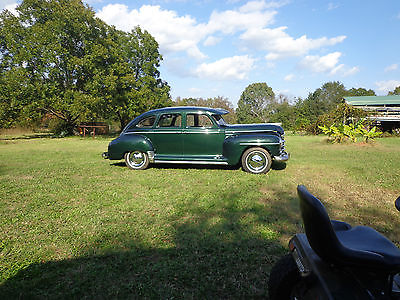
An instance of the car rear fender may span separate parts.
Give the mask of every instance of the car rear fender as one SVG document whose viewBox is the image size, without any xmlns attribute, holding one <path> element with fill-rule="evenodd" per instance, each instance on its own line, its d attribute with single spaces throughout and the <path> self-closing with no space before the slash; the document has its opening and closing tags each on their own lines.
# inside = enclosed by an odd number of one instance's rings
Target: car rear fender
<svg viewBox="0 0 400 300">
<path fill-rule="evenodd" d="M 136 150 L 148 153 L 149 151 L 154 153 L 154 148 L 150 140 L 146 137 L 141 135 L 135 134 L 124 134 L 119 137 L 111 142 L 109 143 L 108 151 L 109 159 L 116 160 L 123 159 L 125 153 Z"/>
</svg>

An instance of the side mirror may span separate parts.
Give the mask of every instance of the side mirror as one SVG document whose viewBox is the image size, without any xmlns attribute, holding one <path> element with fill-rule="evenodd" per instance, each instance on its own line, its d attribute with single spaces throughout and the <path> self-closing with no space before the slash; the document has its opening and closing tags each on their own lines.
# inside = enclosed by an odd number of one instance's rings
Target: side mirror
<svg viewBox="0 0 400 300">
<path fill-rule="evenodd" d="M 398 211 L 400 211 L 400 197 L 398 197 L 395 202 L 395 206 Z"/>
</svg>

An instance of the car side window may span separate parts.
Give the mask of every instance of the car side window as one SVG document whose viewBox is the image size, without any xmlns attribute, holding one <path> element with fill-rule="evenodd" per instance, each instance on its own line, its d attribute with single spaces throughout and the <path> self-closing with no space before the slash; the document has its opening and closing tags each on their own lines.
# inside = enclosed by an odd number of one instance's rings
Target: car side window
<svg viewBox="0 0 400 300">
<path fill-rule="evenodd" d="M 154 124 L 155 120 L 155 116 L 150 116 L 148 117 L 143 119 L 136 124 L 136 127 L 139 128 L 152 128 Z M 128 128 L 131 129 L 133 128 Z"/>
<path fill-rule="evenodd" d="M 214 125 L 210 118 L 207 115 L 203 114 L 187 114 L 186 125 L 188 127 L 193 127 L 208 128 L 212 128 Z"/>
<path fill-rule="evenodd" d="M 163 128 L 174 127 L 181 127 L 181 119 L 182 119 L 180 114 L 165 114 L 161 115 L 158 122 L 157 127 Z"/>
</svg>

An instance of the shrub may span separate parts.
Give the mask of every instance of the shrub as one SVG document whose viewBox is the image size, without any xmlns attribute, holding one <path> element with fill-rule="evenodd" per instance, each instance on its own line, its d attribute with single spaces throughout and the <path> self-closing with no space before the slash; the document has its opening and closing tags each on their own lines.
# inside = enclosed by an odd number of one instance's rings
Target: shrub
<svg viewBox="0 0 400 300">
<path fill-rule="evenodd" d="M 355 142 L 357 141 L 357 136 L 361 135 L 367 143 L 377 137 L 383 134 L 379 131 L 378 131 L 376 126 L 370 128 L 364 125 L 362 121 L 360 121 L 355 124 L 352 123 L 348 125 L 345 124 L 327 126 L 319 126 L 323 133 L 329 136 L 329 139 L 334 143 L 340 143 L 344 141 L 348 141 Z"/>
</svg>

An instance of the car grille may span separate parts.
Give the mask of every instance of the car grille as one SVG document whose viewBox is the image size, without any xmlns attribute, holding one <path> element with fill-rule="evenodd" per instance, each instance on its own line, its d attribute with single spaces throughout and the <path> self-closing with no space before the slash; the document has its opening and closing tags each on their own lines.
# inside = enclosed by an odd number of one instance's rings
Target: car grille
<svg viewBox="0 0 400 300">
<path fill-rule="evenodd" d="M 281 137 L 280 145 L 280 149 L 281 153 L 286 152 L 285 149 L 285 141 L 283 137 Z"/>
</svg>

